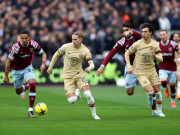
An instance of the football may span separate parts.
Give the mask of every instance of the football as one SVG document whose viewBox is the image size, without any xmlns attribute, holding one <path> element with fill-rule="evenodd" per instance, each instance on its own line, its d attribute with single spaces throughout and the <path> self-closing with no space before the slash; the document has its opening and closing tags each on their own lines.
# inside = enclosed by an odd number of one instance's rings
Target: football
<svg viewBox="0 0 180 135">
<path fill-rule="evenodd" d="M 41 102 L 42 103 L 38 103 L 35 107 L 35 110 L 36 114 L 40 115 L 40 116 L 44 115 L 48 112 L 48 108 L 46 104 Z"/>
</svg>

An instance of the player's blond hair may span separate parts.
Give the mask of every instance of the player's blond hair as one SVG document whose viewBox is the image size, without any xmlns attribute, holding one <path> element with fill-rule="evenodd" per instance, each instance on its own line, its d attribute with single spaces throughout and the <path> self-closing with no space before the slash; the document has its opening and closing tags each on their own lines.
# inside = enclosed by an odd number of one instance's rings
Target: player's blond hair
<svg viewBox="0 0 180 135">
<path fill-rule="evenodd" d="M 84 36 L 84 35 L 81 31 L 77 31 L 72 34 L 73 35 L 78 35 L 79 38 L 83 38 Z"/>
</svg>

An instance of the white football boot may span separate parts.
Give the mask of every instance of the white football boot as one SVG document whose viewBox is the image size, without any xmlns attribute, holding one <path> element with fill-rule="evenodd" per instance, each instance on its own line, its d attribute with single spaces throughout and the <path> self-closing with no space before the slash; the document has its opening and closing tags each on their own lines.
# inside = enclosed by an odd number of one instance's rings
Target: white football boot
<svg viewBox="0 0 180 135">
<path fill-rule="evenodd" d="M 96 114 L 91 116 L 96 120 L 100 120 L 100 116 L 99 118 Z"/>
</svg>

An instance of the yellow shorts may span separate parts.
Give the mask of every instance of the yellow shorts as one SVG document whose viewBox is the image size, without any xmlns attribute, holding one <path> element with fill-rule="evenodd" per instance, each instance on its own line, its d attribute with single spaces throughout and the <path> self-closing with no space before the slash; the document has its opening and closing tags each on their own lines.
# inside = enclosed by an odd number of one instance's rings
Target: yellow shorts
<svg viewBox="0 0 180 135">
<path fill-rule="evenodd" d="M 76 86 L 80 89 L 81 89 L 85 86 L 89 85 L 84 75 L 81 76 L 76 78 L 65 78 L 64 81 L 64 87 L 66 95 L 73 93 L 75 93 Z"/>
<path fill-rule="evenodd" d="M 153 86 L 156 85 L 161 84 L 159 77 L 156 71 L 157 70 L 152 70 L 154 71 L 146 74 L 139 74 L 138 73 L 137 78 L 140 84 L 143 88 L 147 85 L 150 84 Z"/>
</svg>

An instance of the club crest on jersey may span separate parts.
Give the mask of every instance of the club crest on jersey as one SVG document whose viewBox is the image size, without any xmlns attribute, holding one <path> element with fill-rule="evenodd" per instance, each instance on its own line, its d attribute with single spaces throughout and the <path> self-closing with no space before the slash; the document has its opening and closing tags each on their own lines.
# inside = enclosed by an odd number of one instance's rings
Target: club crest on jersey
<svg viewBox="0 0 180 135">
<path fill-rule="evenodd" d="M 130 47 L 128 46 L 130 45 L 126 45 L 126 48 Z"/>
<path fill-rule="evenodd" d="M 33 48 L 30 48 L 30 52 L 33 52 Z"/>
<path fill-rule="evenodd" d="M 172 48 L 170 48 L 172 47 L 168 48 L 169 52 L 172 52 Z"/>
<path fill-rule="evenodd" d="M 83 56 L 83 54 L 79 54 L 79 57 L 82 58 Z"/>
</svg>

